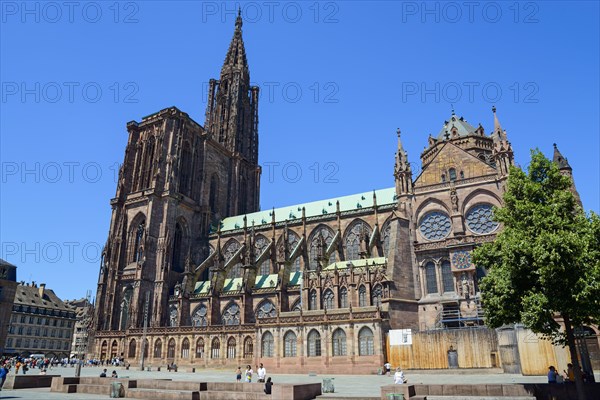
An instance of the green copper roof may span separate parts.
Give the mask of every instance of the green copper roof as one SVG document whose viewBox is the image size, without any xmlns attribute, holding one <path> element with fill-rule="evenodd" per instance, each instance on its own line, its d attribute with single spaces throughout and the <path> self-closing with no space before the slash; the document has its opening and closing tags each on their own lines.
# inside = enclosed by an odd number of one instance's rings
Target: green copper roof
<svg viewBox="0 0 600 400">
<path fill-rule="evenodd" d="M 288 285 L 291 286 L 298 286 L 302 284 L 302 280 L 303 280 L 302 276 L 302 272 L 294 272 L 290 274 L 290 279 Z"/>
<path fill-rule="evenodd" d="M 444 121 L 444 124 L 438 136 L 437 140 L 444 140 L 445 138 L 446 130 L 450 135 L 453 125 L 457 128 L 459 136 L 466 136 L 473 133 L 476 129 L 471 125 L 462 117 L 457 117 L 456 115 L 452 114 L 451 118 L 447 121 Z"/>
<path fill-rule="evenodd" d="M 327 266 L 324 270 L 344 269 L 348 268 L 348 264 L 351 264 L 351 268 L 370 266 L 380 265 L 384 265 L 388 262 L 386 257 L 374 257 L 376 258 L 361 259 L 357 260 L 345 261 L 341 261 L 333 263 Z"/>
<path fill-rule="evenodd" d="M 223 288 L 223 292 L 236 291 L 240 290 L 242 286 L 243 282 L 243 278 L 239 277 L 237 278 L 232 278 L 234 279 L 229 278 L 225 280 Z"/>
<path fill-rule="evenodd" d="M 339 201 L 341 212 L 356 210 L 363 208 L 368 208 L 373 206 L 373 191 L 351 195 L 284 207 L 275 209 L 275 222 L 281 222 L 288 220 L 293 220 L 302 218 L 302 208 L 305 207 L 305 214 L 307 218 L 317 216 L 335 215 L 336 211 L 336 202 Z M 247 214 L 247 227 L 263 225 L 271 223 L 273 210 L 268 210 Z M 394 204 L 396 200 L 395 188 L 388 188 L 375 191 L 378 206 L 385 205 Z M 221 222 L 221 232 L 243 228 L 244 224 L 244 215 L 239 215 L 226 218 Z"/>
<path fill-rule="evenodd" d="M 197 281 L 195 285 L 194 294 L 206 294 L 209 292 L 210 286 L 211 281 Z"/>
<path fill-rule="evenodd" d="M 258 289 L 273 288 L 277 286 L 278 280 L 278 275 L 276 274 L 272 274 L 268 275 L 260 275 L 256 276 L 254 289 Z"/>
</svg>

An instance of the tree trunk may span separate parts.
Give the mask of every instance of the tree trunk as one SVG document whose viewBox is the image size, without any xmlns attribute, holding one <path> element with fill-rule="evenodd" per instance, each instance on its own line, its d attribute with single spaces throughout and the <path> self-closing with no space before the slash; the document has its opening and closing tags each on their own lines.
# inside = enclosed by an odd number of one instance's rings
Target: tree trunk
<svg viewBox="0 0 600 400">
<path fill-rule="evenodd" d="M 565 330 L 567 338 L 567 342 L 569 349 L 571 357 L 571 362 L 573 365 L 574 375 L 577 394 L 579 400 L 586 400 L 585 392 L 581 373 L 581 369 L 578 358 L 573 328 L 570 321 L 568 314 L 562 314 L 563 319 L 565 326 Z"/>
</svg>

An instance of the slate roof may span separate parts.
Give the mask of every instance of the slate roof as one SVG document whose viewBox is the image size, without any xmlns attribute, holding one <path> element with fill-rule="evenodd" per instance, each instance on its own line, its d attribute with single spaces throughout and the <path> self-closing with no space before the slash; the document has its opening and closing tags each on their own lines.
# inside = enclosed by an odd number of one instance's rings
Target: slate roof
<svg viewBox="0 0 600 400">
<path fill-rule="evenodd" d="M 44 288 L 43 297 L 40 297 L 40 287 L 19 284 L 15 293 L 14 305 L 34 306 L 34 307 L 54 309 L 62 311 L 66 311 L 75 312 L 74 308 L 65 303 L 50 289 Z"/>
<path fill-rule="evenodd" d="M 223 219 L 221 223 L 221 232 L 243 228 L 244 224 L 244 216 L 247 217 L 247 227 L 270 224 L 272 220 L 272 213 L 275 212 L 275 222 L 291 221 L 302 217 L 302 209 L 304 206 L 306 217 L 333 215 L 336 213 L 336 202 L 339 201 L 341 212 L 356 210 L 363 208 L 373 207 L 373 191 L 351 195 L 294 205 L 242 215 L 233 216 Z M 378 206 L 395 204 L 396 200 L 395 187 L 375 190 Z"/>
<path fill-rule="evenodd" d="M 471 125 L 462 117 L 458 117 L 453 113 L 450 118 L 446 121 L 444 121 L 444 124 L 437 138 L 439 140 L 444 140 L 445 138 L 446 131 L 450 134 L 453 127 L 457 128 L 459 136 L 466 136 L 470 134 L 473 134 L 476 129 Z"/>
</svg>

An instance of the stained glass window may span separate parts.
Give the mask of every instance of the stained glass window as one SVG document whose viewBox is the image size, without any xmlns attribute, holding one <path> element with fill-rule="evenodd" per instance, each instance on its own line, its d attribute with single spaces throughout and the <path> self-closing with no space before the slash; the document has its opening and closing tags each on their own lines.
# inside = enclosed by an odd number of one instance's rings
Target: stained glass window
<svg viewBox="0 0 600 400">
<path fill-rule="evenodd" d="M 308 337 L 308 356 L 311 357 L 321 356 L 321 339 L 320 334 L 314 329 L 309 332 Z"/>
<path fill-rule="evenodd" d="M 333 356 L 346 356 L 346 336 L 345 332 L 341 329 L 337 329 L 333 334 L 332 342 L 333 348 Z"/>
<path fill-rule="evenodd" d="M 451 221 L 447 214 L 437 211 L 426 213 L 421 219 L 419 226 L 419 230 L 424 237 L 429 240 L 439 240 L 445 238 L 450 233 L 451 227 Z"/>
<path fill-rule="evenodd" d="M 207 318 L 207 307 L 205 304 L 201 304 L 197 306 L 192 315 L 192 326 L 199 327 L 206 326 L 208 325 Z"/>
<path fill-rule="evenodd" d="M 497 222 L 493 221 L 493 212 L 492 205 L 488 204 L 477 204 L 469 209 L 466 215 L 467 226 L 472 232 L 480 234 L 486 234 L 494 231 L 499 225 Z"/>
<path fill-rule="evenodd" d="M 297 354 L 297 338 L 296 334 L 292 331 L 289 331 L 285 334 L 284 339 L 284 357 L 295 357 Z"/>
<path fill-rule="evenodd" d="M 223 313 L 222 320 L 224 325 L 239 325 L 240 323 L 240 310 L 239 306 L 235 303 L 232 303 L 225 309 Z"/>
<path fill-rule="evenodd" d="M 277 317 L 277 311 L 274 305 L 271 301 L 267 300 L 260 304 L 257 310 L 257 318 Z"/>
<path fill-rule="evenodd" d="M 359 332 L 359 355 L 374 355 L 374 340 L 373 333 L 368 327 L 363 327 Z"/>
</svg>

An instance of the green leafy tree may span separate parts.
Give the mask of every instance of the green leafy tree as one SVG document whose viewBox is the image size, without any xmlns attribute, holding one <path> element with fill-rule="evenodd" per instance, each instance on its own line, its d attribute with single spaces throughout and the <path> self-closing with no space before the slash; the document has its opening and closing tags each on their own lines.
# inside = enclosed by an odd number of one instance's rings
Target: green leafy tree
<svg viewBox="0 0 600 400">
<path fill-rule="evenodd" d="M 597 214 L 586 215 L 577 203 L 571 190 L 571 178 L 561 175 L 557 166 L 537 150 L 532 150 L 532 158 L 527 173 L 516 167 L 511 168 L 502 207 L 495 210 L 495 220 L 502 223 L 504 227 L 494 242 L 487 243 L 475 249 L 474 260 L 475 264 L 490 271 L 482 281 L 481 288 L 487 326 L 494 328 L 507 324 L 519 323 L 557 344 L 568 345 L 575 371 L 579 371 L 574 329 L 586 324 L 598 324 L 600 320 L 600 222 Z M 575 377 L 579 399 L 585 399 L 581 375 L 576 373 Z"/>
</svg>

